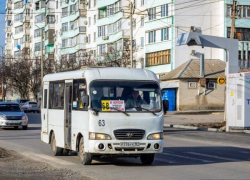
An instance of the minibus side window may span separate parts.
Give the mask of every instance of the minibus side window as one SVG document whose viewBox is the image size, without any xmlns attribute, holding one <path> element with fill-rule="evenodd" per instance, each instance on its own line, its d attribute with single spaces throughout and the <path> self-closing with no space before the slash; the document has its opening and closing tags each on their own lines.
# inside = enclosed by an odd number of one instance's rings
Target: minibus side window
<svg viewBox="0 0 250 180">
<path fill-rule="evenodd" d="M 50 85 L 49 102 L 49 108 L 52 109 L 63 109 L 64 107 L 64 83 L 62 82 L 51 82 Z"/>
<path fill-rule="evenodd" d="M 44 109 L 47 109 L 47 89 L 45 89 L 44 92 L 44 103 L 43 106 L 44 104 Z"/>
<path fill-rule="evenodd" d="M 73 104 L 72 109 L 75 110 L 87 110 L 87 107 L 84 107 L 81 101 L 81 97 L 85 95 L 87 95 L 86 85 L 86 81 L 84 79 L 80 79 L 78 80 L 74 80 L 73 83 Z"/>
</svg>

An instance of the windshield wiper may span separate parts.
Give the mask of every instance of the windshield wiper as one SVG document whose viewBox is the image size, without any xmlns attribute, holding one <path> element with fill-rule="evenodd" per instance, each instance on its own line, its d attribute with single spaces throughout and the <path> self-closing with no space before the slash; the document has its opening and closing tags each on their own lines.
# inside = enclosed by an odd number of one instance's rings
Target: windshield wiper
<svg viewBox="0 0 250 180">
<path fill-rule="evenodd" d="M 145 108 L 144 108 L 137 106 L 131 106 L 126 108 L 139 108 L 143 110 L 145 110 L 155 115 L 158 115 L 153 111 L 151 111 Z"/>
</svg>

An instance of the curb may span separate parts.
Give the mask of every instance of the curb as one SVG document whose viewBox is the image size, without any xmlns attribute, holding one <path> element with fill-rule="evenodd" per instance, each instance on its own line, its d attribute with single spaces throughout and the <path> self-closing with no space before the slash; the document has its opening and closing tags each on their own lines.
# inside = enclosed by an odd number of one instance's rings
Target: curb
<svg viewBox="0 0 250 180">
<path fill-rule="evenodd" d="M 196 127 L 188 126 L 180 125 L 168 124 L 164 124 L 164 127 L 178 128 L 185 129 L 195 130 L 204 131 L 220 132 L 224 132 L 220 129 L 214 128 L 208 128 Z M 250 131 L 248 132 L 249 134 L 250 132 Z"/>
<path fill-rule="evenodd" d="M 211 111 L 213 110 L 209 111 L 204 111 L 200 110 L 202 111 L 178 111 L 172 114 L 177 115 L 192 115 L 196 114 L 198 115 L 202 115 L 205 114 L 203 115 L 218 113 L 224 113 L 224 111 L 222 110 L 217 110 Z"/>
</svg>

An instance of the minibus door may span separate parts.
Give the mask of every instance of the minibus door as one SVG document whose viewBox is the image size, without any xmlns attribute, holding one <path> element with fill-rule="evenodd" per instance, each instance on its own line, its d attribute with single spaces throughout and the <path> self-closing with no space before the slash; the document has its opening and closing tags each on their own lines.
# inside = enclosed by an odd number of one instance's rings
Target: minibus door
<svg viewBox="0 0 250 180">
<path fill-rule="evenodd" d="M 48 93 L 49 85 L 46 81 L 44 84 L 43 91 L 43 99 L 41 103 L 41 114 L 42 118 L 41 116 L 42 122 L 42 133 L 47 134 L 48 132 L 48 116 L 47 118 L 48 110 Z"/>
<path fill-rule="evenodd" d="M 71 116 L 72 108 L 72 81 L 66 81 L 65 84 L 66 88 L 64 89 L 66 89 L 65 94 L 65 104 L 64 108 L 65 114 L 65 130 L 64 128 L 65 136 L 65 144 L 66 148 L 71 148 L 71 118 L 72 114 Z"/>
</svg>

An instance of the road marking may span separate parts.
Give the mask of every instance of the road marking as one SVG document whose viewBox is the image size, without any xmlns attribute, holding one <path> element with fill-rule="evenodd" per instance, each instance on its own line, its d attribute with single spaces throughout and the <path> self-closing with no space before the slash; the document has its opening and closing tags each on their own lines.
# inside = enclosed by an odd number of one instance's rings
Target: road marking
<svg viewBox="0 0 250 180">
<path fill-rule="evenodd" d="M 190 157 L 179 155 L 167 153 L 164 152 L 160 154 L 162 154 L 165 155 L 178 157 L 183 158 L 194 160 L 199 161 L 201 161 L 205 163 L 211 163 L 215 161 L 210 161 L 202 159 L 201 159 Z"/>
<path fill-rule="evenodd" d="M 244 151 L 239 151 L 240 153 L 249 154 L 250 154 L 250 152 Z"/>
<path fill-rule="evenodd" d="M 234 161 L 238 162 L 239 161 L 244 161 L 242 160 L 230 158 L 222 157 L 211 155 L 201 153 L 191 152 L 184 152 L 186 153 L 196 155 L 207 157 L 218 159 L 229 161 Z"/>
<path fill-rule="evenodd" d="M 177 162 L 162 160 L 164 159 L 154 158 L 156 161 L 159 161 L 172 164 L 173 164 Z"/>
<path fill-rule="evenodd" d="M 53 156 L 50 156 L 42 154 L 35 154 L 33 155 L 43 159 L 55 162 L 56 163 L 63 165 L 75 165 L 75 163 L 72 163 L 67 161 L 52 157 Z"/>
</svg>

